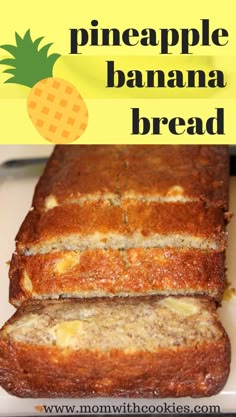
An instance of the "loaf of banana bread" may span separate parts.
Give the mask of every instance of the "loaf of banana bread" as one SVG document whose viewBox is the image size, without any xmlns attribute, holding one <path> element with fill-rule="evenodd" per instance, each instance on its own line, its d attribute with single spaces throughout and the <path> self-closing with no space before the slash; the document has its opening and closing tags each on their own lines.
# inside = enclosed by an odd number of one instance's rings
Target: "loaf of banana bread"
<svg viewBox="0 0 236 417">
<path fill-rule="evenodd" d="M 161 297 L 148 297 L 114 298 L 82 300 L 65 300 L 33 302 L 29 304 L 23 304 L 15 314 L 5 325 L 0 333 L 0 385 L 11 394 L 22 397 L 93 397 L 98 396 L 154 398 L 188 396 L 197 397 L 217 394 L 225 384 L 229 372 L 230 354 L 229 340 L 218 319 L 214 302 L 206 297 Z"/>
<path fill-rule="evenodd" d="M 220 302 L 225 286 L 224 255 L 226 244 L 225 225 L 227 221 L 228 193 L 228 150 L 226 146 L 124 146 L 57 146 L 37 186 L 33 199 L 33 208 L 26 217 L 16 237 L 16 252 L 13 256 L 10 267 L 10 300 L 16 306 L 28 298 L 33 299 L 125 295 L 168 294 L 206 294 Z"/>
<path fill-rule="evenodd" d="M 124 146 L 57 146 L 54 151 L 36 188 L 31 209 L 24 220 L 16 237 L 16 249 L 10 264 L 10 301 L 19 308 L 0 332 L 0 385 L 11 394 L 23 397 L 135 397 L 152 398 L 190 396 L 197 397 L 217 394 L 223 387 L 228 377 L 230 362 L 230 345 L 228 337 L 218 319 L 215 300 L 220 304 L 225 286 L 225 270 L 224 265 L 227 236 L 225 227 L 228 219 L 228 149 L 224 146 Z"/>
</svg>

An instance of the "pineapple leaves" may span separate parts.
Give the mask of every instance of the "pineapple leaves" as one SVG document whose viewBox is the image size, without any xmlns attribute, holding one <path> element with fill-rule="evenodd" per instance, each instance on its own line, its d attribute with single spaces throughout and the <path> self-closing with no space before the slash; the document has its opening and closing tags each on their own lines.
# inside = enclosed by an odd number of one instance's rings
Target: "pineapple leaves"
<svg viewBox="0 0 236 417">
<path fill-rule="evenodd" d="M 16 46 L 12 45 L 1 45 L 0 48 L 1 48 L 8 52 L 9 52 L 13 57 L 17 48 Z"/>
<path fill-rule="evenodd" d="M 56 61 L 61 55 L 56 53 L 48 55 L 49 49 L 53 44 L 51 43 L 47 44 L 40 48 L 40 44 L 45 37 L 40 37 L 33 41 L 31 37 L 30 30 L 28 30 L 22 38 L 17 32 L 15 35 L 16 45 L 0 45 L 0 48 L 12 55 L 12 58 L 1 59 L 0 64 L 12 67 L 3 71 L 14 76 L 4 82 L 9 83 L 14 83 L 32 87 L 39 81 L 45 78 L 52 77 L 53 73 L 53 67 Z"/>
<path fill-rule="evenodd" d="M 2 72 L 5 73 L 9 73 L 13 75 L 14 73 L 15 75 L 16 69 L 14 68 L 10 69 L 6 69 Z"/>
<path fill-rule="evenodd" d="M 48 58 L 49 65 L 51 65 L 53 67 L 56 61 L 60 56 L 60 54 L 54 53 L 55 54 L 51 54 Z"/>
<path fill-rule="evenodd" d="M 9 59 L 11 58 L 7 59 L 4 59 L 0 61 L 0 64 L 12 66 L 14 66 L 15 61 L 13 60 L 15 59 Z"/>
<path fill-rule="evenodd" d="M 48 44 L 47 44 L 40 49 L 39 54 L 42 55 L 47 55 L 49 49 L 53 44 L 54 43 L 50 43 Z"/>
<path fill-rule="evenodd" d="M 40 37 L 38 38 L 34 41 L 34 44 L 37 49 L 40 43 L 44 38 L 45 37 Z"/>
<path fill-rule="evenodd" d="M 22 39 L 17 32 L 15 33 L 16 45 L 19 46 L 22 40 Z"/>
</svg>

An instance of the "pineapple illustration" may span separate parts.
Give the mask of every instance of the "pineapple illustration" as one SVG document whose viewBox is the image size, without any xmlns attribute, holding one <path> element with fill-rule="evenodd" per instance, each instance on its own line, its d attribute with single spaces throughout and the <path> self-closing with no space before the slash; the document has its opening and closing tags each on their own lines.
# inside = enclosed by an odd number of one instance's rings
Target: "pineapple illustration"
<svg viewBox="0 0 236 417">
<path fill-rule="evenodd" d="M 52 43 L 47 44 L 40 48 L 40 44 L 44 37 L 40 37 L 33 41 L 29 29 L 22 38 L 16 33 L 15 35 L 16 45 L 1 45 L 0 47 L 12 55 L 12 58 L 1 59 L 0 64 L 11 66 L 2 72 L 11 74 L 13 76 L 4 82 L 19 84 L 29 87 L 31 89 L 28 96 L 27 103 L 27 110 L 30 118 L 38 132 L 48 141 L 59 144 L 63 144 L 72 142 L 79 138 L 86 128 L 88 121 L 88 113 L 86 105 L 75 86 L 64 79 L 53 77 L 53 66 L 60 56 L 57 52 L 50 55 L 48 53 Z"/>
</svg>

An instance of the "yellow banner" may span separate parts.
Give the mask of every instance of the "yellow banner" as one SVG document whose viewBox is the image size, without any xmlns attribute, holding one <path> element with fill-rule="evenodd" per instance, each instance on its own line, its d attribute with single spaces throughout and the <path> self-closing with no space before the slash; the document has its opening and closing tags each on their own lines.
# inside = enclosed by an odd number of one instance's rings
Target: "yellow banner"
<svg viewBox="0 0 236 417">
<path fill-rule="evenodd" d="M 236 132 L 234 118 L 236 103 L 236 32 L 233 1 L 224 2 L 224 8 L 221 3 L 199 1 L 193 13 L 189 1 L 169 2 L 168 7 L 153 0 L 145 4 L 121 1 L 113 5 L 105 1 L 82 4 L 73 0 L 67 2 L 41 1 L 37 8 L 33 2 L 23 0 L 13 6 L 9 3 L 5 4 L 1 16 L 0 57 L 0 94 L 1 134 L 0 143 L 21 144 L 71 143 L 76 144 L 112 143 L 131 144 L 160 144 L 189 143 L 236 144 Z M 53 63 L 51 73 L 48 67 L 51 56 Z"/>
</svg>

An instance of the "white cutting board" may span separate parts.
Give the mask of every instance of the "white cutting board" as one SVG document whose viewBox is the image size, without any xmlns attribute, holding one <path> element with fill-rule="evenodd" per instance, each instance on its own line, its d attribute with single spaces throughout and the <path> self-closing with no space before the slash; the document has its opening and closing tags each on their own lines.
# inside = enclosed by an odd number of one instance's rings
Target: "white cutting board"
<svg viewBox="0 0 236 417">
<path fill-rule="evenodd" d="M 78 412 L 74 411 L 74 414 L 82 414 L 80 407 L 83 405 L 94 407 L 92 410 L 98 414 L 104 413 L 104 409 L 99 407 L 107 405 L 111 406 L 118 405 L 122 405 L 121 413 L 126 413 L 128 405 L 134 407 L 133 403 L 135 402 L 136 406 L 151 406 L 150 411 L 153 412 L 154 407 L 159 406 L 158 411 L 166 404 L 175 408 L 177 413 L 176 405 L 189 406 L 193 412 L 195 406 L 199 406 L 210 407 L 219 406 L 221 412 L 236 412 L 236 299 L 224 302 L 222 307 L 218 310 L 223 324 L 231 340 L 232 348 L 232 358 L 230 375 L 227 383 L 222 392 L 216 396 L 208 398 L 194 399 L 188 398 L 160 400 L 116 399 L 86 399 L 82 400 L 66 399 L 53 400 L 45 399 L 19 399 L 8 394 L 4 390 L 0 388 L 0 416 L 21 416 L 44 415 L 47 414 L 34 408 L 40 405 L 75 405 Z M 15 310 L 8 302 L 8 267 L 5 263 L 9 260 L 14 249 L 14 238 L 24 217 L 30 206 L 34 188 L 37 179 L 20 179 L 0 181 L 0 327 L 12 314 Z M 228 279 L 236 288 L 236 214 L 228 227 L 229 235 L 229 240 L 227 254 Z M 231 211 L 236 212 L 236 177 L 231 179 Z M 51 148 L 45 147 L 43 151 L 41 146 L 41 155 L 50 152 Z M 208 413 L 216 411 L 212 408 L 205 409 Z M 24 149 L 21 145 L 21 156 L 23 156 Z M 68 414 L 65 408 L 63 408 L 64 414 Z M 57 414 L 55 409 L 53 409 L 53 415 Z M 4 159 L 1 154 L 0 161 Z"/>
</svg>

